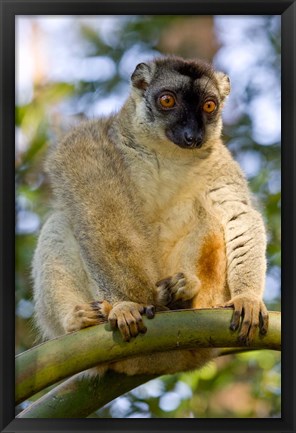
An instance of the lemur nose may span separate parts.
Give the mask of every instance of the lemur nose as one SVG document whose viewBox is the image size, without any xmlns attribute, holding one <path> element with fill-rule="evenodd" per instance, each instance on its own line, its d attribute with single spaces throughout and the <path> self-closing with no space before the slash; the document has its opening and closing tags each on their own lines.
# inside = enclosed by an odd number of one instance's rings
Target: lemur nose
<svg viewBox="0 0 296 433">
<path fill-rule="evenodd" d="M 200 147 L 203 139 L 203 132 L 200 128 L 195 125 L 191 126 L 192 125 L 188 125 L 183 129 L 182 133 L 182 137 L 183 145 L 187 147 L 192 148 Z"/>
<path fill-rule="evenodd" d="M 191 131 L 189 132 L 190 131 L 185 131 L 184 134 L 185 142 L 186 140 L 187 144 L 192 144 L 194 140 L 194 136 Z"/>
</svg>

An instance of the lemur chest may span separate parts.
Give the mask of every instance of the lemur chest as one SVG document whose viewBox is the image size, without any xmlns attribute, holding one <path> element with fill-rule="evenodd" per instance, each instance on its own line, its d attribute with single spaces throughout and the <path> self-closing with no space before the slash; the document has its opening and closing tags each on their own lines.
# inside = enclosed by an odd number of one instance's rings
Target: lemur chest
<svg viewBox="0 0 296 433">
<path fill-rule="evenodd" d="M 159 245 L 168 248 L 173 247 L 176 242 L 189 234 L 193 229 L 197 222 L 196 214 L 194 211 L 194 199 L 190 197 L 186 199 L 179 197 L 175 197 L 176 199 L 169 202 L 167 207 L 160 208 L 151 221 L 152 226 L 155 231 Z"/>
<path fill-rule="evenodd" d="M 180 239 L 190 233 L 197 222 L 198 216 L 197 208 L 198 206 L 198 196 L 202 194 L 197 185 L 196 176 L 179 167 L 175 169 L 166 168 L 158 169 L 158 171 L 149 170 L 141 172 L 140 188 L 139 190 L 143 200 L 143 209 L 146 221 L 152 229 L 159 245 L 168 248 L 172 247 Z"/>
</svg>

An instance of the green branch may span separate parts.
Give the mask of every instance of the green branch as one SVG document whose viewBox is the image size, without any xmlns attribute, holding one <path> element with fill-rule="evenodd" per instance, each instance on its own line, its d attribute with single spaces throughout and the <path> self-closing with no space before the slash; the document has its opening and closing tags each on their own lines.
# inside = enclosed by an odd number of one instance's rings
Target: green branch
<svg viewBox="0 0 296 433">
<path fill-rule="evenodd" d="M 220 348 L 241 347 L 241 343 L 237 338 L 238 333 L 228 330 L 232 314 L 232 309 L 207 309 L 203 310 L 183 310 L 158 313 L 153 320 L 144 319 L 148 330 L 145 335 L 140 335 L 128 343 L 122 341 L 118 331 L 112 332 L 107 324 L 92 327 L 48 341 L 21 354 L 16 357 L 16 400 L 17 404 L 44 388 L 65 378 L 103 362 L 108 362 L 125 358 L 139 354 L 143 355 L 154 352 L 182 348 L 216 347 Z M 271 312 L 269 330 L 266 336 L 257 336 L 252 343 L 252 348 L 280 350 L 280 321 L 281 317 L 280 313 Z"/>
<path fill-rule="evenodd" d="M 83 372 L 75 375 L 53 389 L 33 403 L 18 415 L 17 418 L 85 418 L 117 397 L 156 377 L 152 375 L 145 375 L 129 376 L 109 371 L 102 378 L 86 376 Z"/>
<path fill-rule="evenodd" d="M 84 372 L 75 375 L 63 382 L 34 402 L 19 414 L 16 418 L 85 418 L 114 399 L 144 383 L 157 377 L 153 375 L 143 375 L 129 376 L 111 371 L 108 371 L 102 378 L 85 375 Z M 219 356 L 240 353 L 257 349 L 239 348 L 225 348 L 220 351 Z"/>
</svg>

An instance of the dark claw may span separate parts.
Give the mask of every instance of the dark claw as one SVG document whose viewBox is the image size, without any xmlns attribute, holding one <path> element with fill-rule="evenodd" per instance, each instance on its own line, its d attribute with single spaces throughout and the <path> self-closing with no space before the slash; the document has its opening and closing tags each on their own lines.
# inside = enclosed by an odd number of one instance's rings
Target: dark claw
<svg viewBox="0 0 296 433">
<path fill-rule="evenodd" d="M 267 331 L 267 329 L 263 328 L 261 329 L 260 330 L 260 334 L 262 335 L 266 335 Z"/>
<path fill-rule="evenodd" d="M 140 329 L 140 333 L 145 334 L 147 331 L 147 327 L 144 326 L 144 327 Z"/>
<path fill-rule="evenodd" d="M 268 315 L 264 315 L 264 317 L 260 312 L 259 319 L 259 325 L 260 333 L 261 335 L 265 335 L 267 333 L 268 327 L 268 322 L 269 320 Z"/>
<path fill-rule="evenodd" d="M 246 346 L 250 344 L 249 340 L 247 336 L 239 336 L 238 339 L 239 342 L 243 344 L 241 345 L 246 345 Z"/>
<path fill-rule="evenodd" d="M 232 323 L 230 325 L 230 330 L 235 331 L 238 327 L 237 328 L 236 324 Z"/>
<path fill-rule="evenodd" d="M 230 326 L 230 328 L 232 331 L 236 331 L 238 329 L 240 322 L 241 312 L 239 311 L 234 311 L 232 319 Z"/>
</svg>

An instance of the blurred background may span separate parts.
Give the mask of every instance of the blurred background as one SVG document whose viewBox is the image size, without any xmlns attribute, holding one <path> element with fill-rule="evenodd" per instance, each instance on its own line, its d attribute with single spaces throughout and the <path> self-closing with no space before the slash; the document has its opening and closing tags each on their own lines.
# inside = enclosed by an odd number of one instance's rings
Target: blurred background
<svg viewBox="0 0 296 433">
<path fill-rule="evenodd" d="M 266 282 L 265 299 L 268 309 L 280 311 L 280 201 L 281 187 L 280 164 L 280 72 L 280 16 L 122 16 L 17 16 L 16 23 L 16 149 L 15 156 L 16 186 L 16 354 L 36 345 L 37 338 L 32 323 L 32 282 L 30 276 L 30 266 L 39 231 L 50 210 L 50 189 L 43 171 L 43 163 L 48 147 L 59 139 L 65 132 L 85 118 L 93 118 L 119 110 L 128 95 L 130 76 L 137 64 L 160 54 L 174 54 L 189 58 L 199 57 L 212 62 L 216 68 L 230 74 L 232 91 L 224 110 L 224 140 L 243 169 L 264 216 L 268 233 L 268 269 Z M 91 417 L 191 417 L 196 418 L 281 417 L 281 386 L 280 354 L 272 351 L 256 351 L 234 355 L 228 355 L 217 359 L 199 371 L 168 376 L 154 380 L 117 399 Z"/>
</svg>

